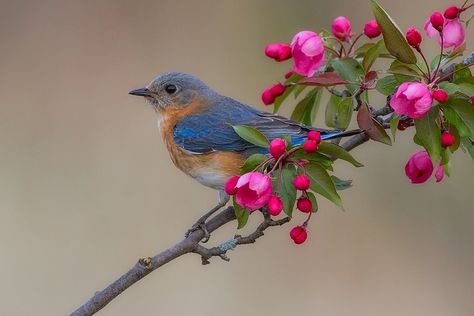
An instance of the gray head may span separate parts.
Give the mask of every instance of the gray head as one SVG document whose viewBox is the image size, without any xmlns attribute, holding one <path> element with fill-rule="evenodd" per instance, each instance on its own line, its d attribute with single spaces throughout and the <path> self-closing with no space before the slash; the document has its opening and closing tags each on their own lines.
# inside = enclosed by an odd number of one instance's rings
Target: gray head
<svg viewBox="0 0 474 316">
<path fill-rule="evenodd" d="M 176 72 L 171 72 L 160 75 L 153 80 L 151 82 L 147 87 L 133 90 L 128 93 L 132 95 L 143 96 L 153 107 L 163 109 L 171 105 L 185 107 L 191 102 L 197 98 L 202 97 L 209 97 L 217 94 L 199 79 L 189 74 Z"/>
</svg>

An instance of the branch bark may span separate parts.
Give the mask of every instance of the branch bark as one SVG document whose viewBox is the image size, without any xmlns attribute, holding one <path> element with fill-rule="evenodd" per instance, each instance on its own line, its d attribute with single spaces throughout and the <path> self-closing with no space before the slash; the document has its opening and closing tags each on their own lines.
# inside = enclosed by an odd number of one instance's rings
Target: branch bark
<svg viewBox="0 0 474 316">
<path fill-rule="evenodd" d="M 104 289 L 95 293 L 91 298 L 71 314 L 71 316 L 87 316 L 95 314 L 128 288 L 155 270 L 178 257 L 188 253 L 195 253 L 200 255 L 203 264 L 208 264 L 210 258 L 217 256 L 224 260 L 228 261 L 227 252 L 239 245 L 254 243 L 256 240 L 264 235 L 264 231 L 270 227 L 282 225 L 288 222 L 290 218 L 284 218 L 280 220 L 272 220 L 266 211 L 262 211 L 264 217 L 263 221 L 254 232 L 247 236 L 241 236 L 237 235 L 228 241 L 223 243 L 216 247 L 208 248 L 201 245 L 200 242 L 204 237 L 204 232 L 201 230 L 197 230 L 190 233 L 188 237 L 152 257 L 141 258 L 133 267 Z M 233 207 L 228 207 L 206 222 L 206 227 L 209 233 L 236 219 L 234 212 Z M 348 151 L 352 150 L 369 140 L 366 134 L 359 134 L 351 137 L 345 142 L 341 146 Z M 392 111 L 389 105 L 390 95 L 386 103 L 382 108 L 373 111 L 373 116 L 377 119 L 384 121 L 382 117 L 387 115 Z M 474 53 L 472 53 L 463 60 L 464 64 L 472 63 L 474 58 Z M 454 70 L 454 65 L 450 65 L 440 72 L 442 74 L 447 74 Z M 338 91 L 330 90 L 331 94 Z"/>
</svg>

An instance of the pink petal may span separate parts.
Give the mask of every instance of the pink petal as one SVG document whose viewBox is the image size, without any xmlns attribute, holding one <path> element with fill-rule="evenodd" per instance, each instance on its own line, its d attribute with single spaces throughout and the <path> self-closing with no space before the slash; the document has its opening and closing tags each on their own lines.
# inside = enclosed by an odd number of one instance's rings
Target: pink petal
<svg viewBox="0 0 474 316">
<path fill-rule="evenodd" d="M 443 180 L 444 176 L 444 169 L 442 165 L 441 167 L 439 160 L 437 163 L 437 169 L 435 174 L 436 182 L 439 182 Z"/>
<path fill-rule="evenodd" d="M 324 47 L 322 41 L 318 36 L 315 37 L 312 37 L 306 40 L 301 47 L 301 51 L 308 56 L 312 57 L 320 54 L 324 51 Z"/>
<path fill-rule="evenodd" d="M 446 22 L 443 29 L 443 33 L 444 41 L 443 45 L 445 48 L 452 47 L 457 47 L 461 45 L 464 41 L 465 35 L 464 27 L 463 26 L 459 21 L 459 19 L 453 19 L 455 20 L 450 20 Z"/>
<path fill-rule="evenodd" d="M 426 35 L 430 38 L 432 38 L 438 35 L 439 35 L 439 33 L 432 25 L 430 21 L 430 19 L 429 17 L 425 23 L 424 28 Z"/>
</svg>

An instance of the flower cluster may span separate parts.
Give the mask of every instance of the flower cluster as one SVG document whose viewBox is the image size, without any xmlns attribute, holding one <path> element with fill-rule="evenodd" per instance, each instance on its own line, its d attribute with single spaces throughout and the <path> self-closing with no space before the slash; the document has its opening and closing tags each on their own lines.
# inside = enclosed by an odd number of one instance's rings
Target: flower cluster
<svg viewBox="0 0 474 316">
<path fill-rule="evenodd" d="M 234 197 L 236 207 L 245 209 L 251 212 L 265 207 L 271 216 L 279 216 L 283 210 L 290 216 L 295 203 L 298 210 L 308 215 L 303 224 L 294 228 L 290 235 L 296 244 L 302 244 L 306 239 L 307 234 L 306 229 L 312 212 L 316 211 L 316 202 L 315 195 L 311 191 L 312 183 L 310 179 L 310 174 L 314 168 L 321 172 L 320 166 L 314 166 L 319 157 L 311 155 L 317 152 L 322 137 L 318 131 L 309 131 L 306 140 L 300 145 L 292 147 L 291 143 L 280 138 L 273 139 L 269 144 L 268 150 L 270 157 L 257 154 L 250 157 L 248 162 L 256 167 L 240 176 L 234 176 L 227 181 L 225 188 L 226 193 Z M 287 182 L 291 181 L 291 187 L 282 188 L 283 185 L 288 185 L 283 181 Z M 299 196 L 296 200 L 297 192 L 300 192 Z M 243 213 L 239 209 L 239 214 Z"/>
<path fill-rule="evenodd" d="M 374 0 L 371 3 L 375 19 L 367 21 L 362 30 L 354 30 L 349 19 L 343 16 L 335 17 L 330 28 L 317 33 L 310 30 L 299 31 L 290 41 L 270 44 L 265 47 L 266 56 L 285 66 L 283 79 L 264 90 L 261 96 L 264 104 L 274 106 L 275 113 L 291 94 L 298 100 L 291 115 L 292 119 L 309 126 L 313 125 L 324 93 L 331 95 L 323 113 L 326 126 L 338 130 L 348 129 L 354 115 L 360 128 L 372 140 L 391 145 L 398 131 L 414 131 L 413 142 L 424 148 L 412 155 L 405 167 L 405 175 L 414 184 L 424 183 L 434 175 L 437 183 L 450 174 L 450 157 L 460 148 L 474 157 L 474 79 L 470 70 L 474 63 L 474 52 L 461 60 L 465 49 L 466 29 L 470 21 L 467 11 L 474 6 L 467 1 L 461 6 L 450 6 L 442 12 L 434 12 L 424 21 L 418 21 L 423 25 L 425 36 L 415 26 L 408 26 L 404 34 L 383 8 Z M 321 195 L 340 206 L 341 202 L 336 190 L 350 187 L 350 182 L 328 174 L 333 171 L 332 163 L 335 158 L 343 159 L 358 167 L 362 166 L 340 146 L 321 140 L 321 134 L 311 130 L 304 142 L 282 136 L 267 142 L 268 155 L 258 154 L 249 157 L 242 170 L 242 175 L 230 179 L 226 187 L 227 193 L 234 196 L 234 204 L 239 223 L 245 222 L 249 212 L 264 207 L 271 216 L 277 216 L 283 211 L 291 218 L 294 205 L 301 213 L 308 214 L 305 221 L 291 230 L 290 236 L 297 245 L 306 241 L 308 223 L 312 213 L 317 210 L 316 194 Z M 423 50 L 424 36 L 439 43 L 439 53 L 430 60 Z M 387 105 L 377 109 L 370 101 L 374 91 L 387 97 Z M 253 130 L 258 146 L 262 146 L 262 133 Z M 246 140 L 252 142 L 248 131 L 239 135 Z M 391 130 L 391 138 L 386 130 Z"/>
</svg>

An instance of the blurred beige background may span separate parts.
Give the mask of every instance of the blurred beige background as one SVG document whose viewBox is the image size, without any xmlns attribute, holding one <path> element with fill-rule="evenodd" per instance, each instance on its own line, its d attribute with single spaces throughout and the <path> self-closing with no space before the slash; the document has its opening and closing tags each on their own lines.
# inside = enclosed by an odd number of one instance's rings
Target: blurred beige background
<svg viewBox="0 0 474 316">
<path fill-rule="evenodd" d="M 161 140 L 153 111 L 140 99 L 127 95 L 128 91 L 144 85 L 161 71 L 180 70 L 195 74 L 222 93 L 261 108 L 260 91 L 279 78 L 287 69 L 264 58 L 263 47 L 268 42 L 288 41 L 297 30 L 328 28 L 334 16 L 347 15 L 357 32 L 370 17 L 369 0 L 241 1 L 63 1 L 0 1 L 0 147 L 0 315 L 66 315 L 133 265 L 139 257 L 152 255 L 180 239 L 188 227 L 215 202 L 215 192 L 200 185 L 173 168 Z M 411 141 L 413 131 L 406 131 L 392 148 L 372 142 L 353 152 L 367 167 L 358 169 L 339 161 L 336 166 L 339 177 L 354 179 L 355 187 L 342 193 L 346 209 L 345 213 L 320 199 L 320 211 L 310 225 L 310 239 L 302 246 L 294 246 L 287 235 L 292 225 L 270 231 L 257 244 L 232 251 L 230 264 L 215 258 L 210 266 L 201 266 L 198 255 L 184 256 L 139 282 L 101 311 L 100 315 L 450 315 L 474 315 L 474 256 L 473 163 L 467 155 L 456 154 L 452 176 L 440 184 L 410 185 L 403 173 L 405 161 L 417 148 Z M 443 10 L 451 1 L 381 1 L 405 31 L 412 23 L 420 29 L 431 10 Z M 235 231 L 234 225 L 214 234 L 213 242 L 227 240 Z"/>
</svg>

